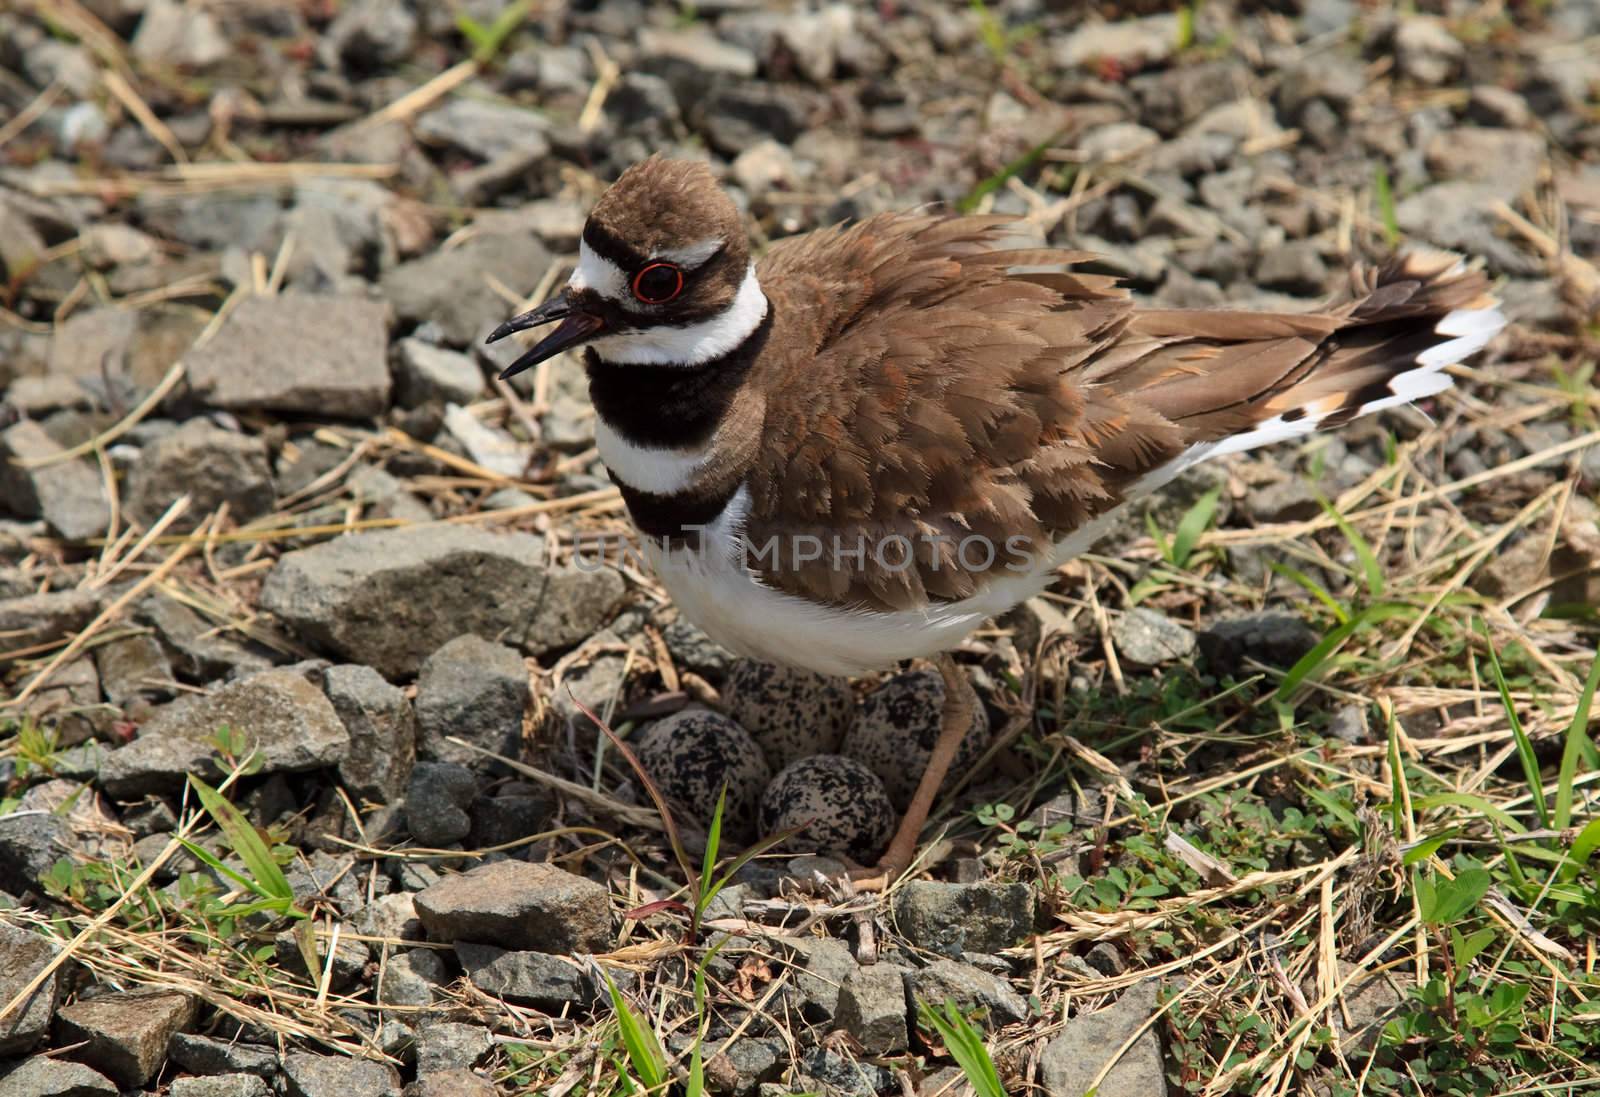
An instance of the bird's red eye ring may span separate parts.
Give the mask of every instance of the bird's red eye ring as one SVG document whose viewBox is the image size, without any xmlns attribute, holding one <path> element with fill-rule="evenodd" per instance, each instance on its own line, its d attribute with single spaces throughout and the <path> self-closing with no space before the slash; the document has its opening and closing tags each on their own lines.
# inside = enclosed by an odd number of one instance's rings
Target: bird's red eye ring
<svg viewBox="0 0 1600 1097">
<path fill-rule="evenodd" d="M 669 302 L 681 293 L 684 285 L 683 272 L 677 265 L 667 262 L 654 262 L 646 265 L 636 274 L 632 282 L 631 289 L 634 297 L 645 304 L 658 305 Z"/>
</svg>

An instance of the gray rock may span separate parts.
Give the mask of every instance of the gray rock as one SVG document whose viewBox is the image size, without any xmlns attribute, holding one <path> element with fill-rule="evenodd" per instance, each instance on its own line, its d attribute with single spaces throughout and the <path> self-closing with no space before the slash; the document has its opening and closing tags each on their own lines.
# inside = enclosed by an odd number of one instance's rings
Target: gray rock
<svg viewBox="0 0 1600 1097">
<path fill-rule="evenodd" d="M 275 190 L 210 190 L 191 193 L 140 193 L 135 204 L 142 225 L 149 232 L 207 251 L 224 251 L 229 248 L 261 250 L 266 248 L 283 209 L 281 193 Z"/>
<path fill-rule="evenodd" d="M 153 628 L 174 656 L 174 667 L 180 673 L 191 678 L 210 680 L 233 673 L 246 673 L 269 668 L 274 661 L 260 648 L 244 644 L 227 635 L 176 598 L 157 592 L 142 600 L 136 608 L 136 617 L 140 623 Z"/>
<path fill-rule="evenodd" d="M 370 957 L 367 945 L 349 936 L 350 927 L 341 928 L 341 934 L 333 954 L 329 985 L 332 990 L 340 991 L 350 988 L 362 977 Z M 318 951 L 318 965 L 315 969 L 307 968 L 306 959 L 300 950 L 297 931 L 292 927 L 279 932 L 273 939 L 276 961 L 281 968 L 316 983 L 320 981 L 327 959 L 326 947 L 332 938 L 319 935 L 317 939 Z"/>
<path fill-rule="evenodd" d="M 1157 984 L 1148 980 L 1129 988 L 1112 1006 L 1092 1014 L 1076 1016 L 1048 1043 L 1040 1062 L 1040 1077 L 1047 1097 L 1081 1097 L 1110 1058 L 1157 1009 Z M 1095 1091 L 1098 1097 L 1161 1097 L 1168 1092 L 1163 1069 L 1161 1045 L 1157 1028 L 1153 1027 L 1141 1035 L 1117 1061 Z"/>
<path fill-rule="evenodd" d="M 416 718 L 410 701 L 403 692 L 369 667 L 352 665 L 330 667 L 324 675 L 324 691 L 349 736 L 350 749 L 339 765 L 340 780 L 352 794 L 383 804 L 398 799 L 410 776 L 416 752 Z"/>
<path fill-rule="evenodd" d="M 605 102 L 606 113 L 623 131 L 638 132 L 658 131 L 670 133 L 681 125 L 681 117 L 676 96 L 671 85 L 661 77 L 643 72 L 625 72 Z"/>
<path fill-rule="evenodd" d="M 324 33 L 319 47 L 333 57 L 350 64 L 359 70 L 369 70 L 401 61 L 411 52 L 418 27 L 417 14 L 402 0 L 354 0 L 342 6 Z"/>
<path fill-rule="evenodd" d="M 806 128 L 820 101 L 802 87 L 788 84 L 765 84 L 751 81 L 719 83 L 699 106 L 694 119 L 696 127 L 716 150 L 731 157 L 769 137 L 787 145 L 792 143 Z"/>
<path fill-rule="evenodd" d="M 1257 265 L 1255 275 L 1257 282 L 1264 287 L 1288 293 L 1308 296 L 1322 293 L 1328 278 L 1328 269 L 1315 245 L 1308 241 L 1296 240 L 1266 250 Z"/>
<path fill-rule="evenodd" d="M 1001 884 L 988 882 L 965 884 L 913 880 L 899 889 L 893 906 L 895 919 L 901 933 L 915 945 L 956 959 L 968 952 L 993 953 L 1018 944 L 1033 932 L 1035 898 L 1029 886 L 1021 883 Z"/>
<path fill-rule="evenodd" d="M 1144 608 L 1134 608 L 1111 625 L 1111 635 L 1121 659 L 1139 666 L 1157 666 L 1186 659 L 1194 654 L 1197 644 L 1195 632 L 1158 612 Z"/>
<path fill-rule="evenodd" d="M 240 1073 L 266 1077 L 276 1074 L 279 1066 L 276 1052 L 273 1047 L 186 1033 L 178 1033 L 173 1036 L 168 1049 L 169 1058 L 180 1067 L 194 1074 L 207 1075 L 235 1074 Z"/>
<path fill-rule="evenodd" d="M 456 637 L 431 654 L 420 668 L 415 707 L 420 752 L 426 756 L 468 765 L 482 765 L 487 760 L 467 748 L 445 741 L 448 736 L 458 737 L 483 749 L 514 757 L 521 741 L 523 715 L 531 699 L 529 675 L 522 656 L 511 648 L 470 634 Z"/>
<path fill-rule="evenodd" d="M 25 419 L 0 432 L 0 509 L 25 518 L 41 517 L 61 537 L 75 541 L 104 534 L 111 518 L 100 472 L 86 459 L 74 459 L 34 468 L 25 468 L 15 462 L 40 460 L 57 456 L 64 448 L 51 438 L 38 423 Z"/>
<path fill-rule="evenodd" d="M 210 405 L 233 411 L 266 411 L 352 418 L 376 417 L 387 407 L 392 383 L 387 363 L 389 310 L 383 303 L 355 297 L 287 294 L 248 297 L 234 310 L 214 339 L 185 357 L 189 378 L 198 394 Z"/>
<path fill-rule="evenodd" d="M 259 773 L 303 771 L 339 763 L 349 749 L 350 737 L 329 701 L 317 687 L 292 670 L 272 670 L 226 684 L 207 696 L 183 698 L 161 709 L 141 727 L 138 739 L 105 755 L 100 784 L 112 797 L 129 798 L 180 788 L 189 772 L 219 778 L 212 756 L 216 753 L 214 738 L 219 728 L 227 727 L 261 757 Z"/>
<path fill-rule="evenodd" d="M 403 529 L 353 535 L 284 555 L 268 577 L 260 602 L 318 648 L 371 667 L 391 679 L 415 673 L 425 658 L 450 640 L 467 633 L 509 641 L 533 655 L 570 645 L 593 633 L 618 603 L 625 587 L 618 572 L 548 567 L 542 540 L 525 534 L 500 535 L 462 525 Z"/>
<path fill-rule="evenodd" d="M 946 1001 L 951 1001 L 965 1014 L 982 1009 L 986 1014 L 985 1030 L 1024 1020 L 1028 1014 L 1027 1001 L 1004 980 L 972 965 L 949 959 L 935 961 L 924 968 L 907 972 L 905 977 L 906 987 L 914 1003 L 925 1003 L 935 1009 L 940 1009 Z"/>
<path fill-rule="evenodd" d="M 119 1087 L 104 1076 L 83 1064 L 41 1055 L 27 1060 L 0 1078 L 0 1097 L 117 1097 Z"/>
<path fill-rule="evenodd" d="M 1082 25 L 1054 43 L 1053 58 L 1058 67 L 1069 68 L 1090 65 L 1107 59 L 1136 65 L 1161 61 L 1172 55 L 1178 47 L 1178 19 L 1176 15 L 1164 14 L 1155 16 L 1111 22 L 1095 22 Z"/>
<path fill-rule="evenodd" d="M 395 368 L 396 396 L 401 406 L 414 407 L 429 402 L 467 404 L 479 397 L 484 389 L 484 375 L 477 362 L 466 354 L 433 345 L 416 338 L 406 338 L 396 345 Z"/>
<path fill-rule="evenodd" d="M 1242 499 L 1243 507 L 1254 523 L 1265 524 L 1308 520 L 1323 513 L 1316 491 L 1306 480 L 1300 477 L 1291 477 L 1263 485 L 1257 485 Z"/>
<path fill-rule="evenodd" d="M 58 948 L 42 935 L 0 921 L 0 1003 L 8 1002 L 54 958 Z M 61 991 L 59 968 L 15 1012 L 0 1019 L 0 1058 L 16 1057 L 27 1053 L 48 1031 Z"/>
<path fill-rule="evenodd" d="M 483 1026 L 451 1022 L 426 1022 L 417 1030 L 416 1043 L 417 1068 L 420 1074 L 446 1070 L 471 1068 L 486 1056 L 493 1046 L 490 1031 Z"/>
<path fill-rule="evenodd" d="M 1117 163 L 1131 159 L 1156 147 L 1162 141 L 1159 133 L 1145 126 L 1130 122 L 1116 122 L 1102 125 L 1090 130 L 1077 143 L 1079 151 L 1093 161 L 1105 163 Z"/>
<path fill-rule="evenodd" d="M 1314 647 L 1321 637 L 1302 620 L 1289 614 L 1268 612 L 1217 622 L 1198 634 L 1198 644 L 1209 665 L 1219 674 L 1238 674 L 1246 670 L 1246 660 L 1287 669 Z"/>
<path fill-rule="evenodd" d="M 610 923 L 609 894 L 603 886 L 547 864 L 507 860 L 479 866 L 463 874 L 445 878 L 416 895 L 416 909 L 431 940 L 443 942 L 466 941 L 489 942 L 514 949 L 557 953 L 609 951 L 614 939 Z"/>
<path fill-rule="evenodd" d="M 423 935 L 422 925 L 416 914 L 413 894 L 399 892 L 376 897 L 355 915 L 354 923 L 358 932 L 364 936 L 383 938 L 391 941 L 404 940 L 420 940 Z"/>
<path fill-rule="evenodd" d="M 79 631 L 91 621 L 100 609 L 99 597 L 95 592 L 78 588 L 61 590 L 0 600 L 0 632 L 12 646 L 22 647 L 49 643 Z"/>
<path fill-rule="evenodd" d="M 1328 733 L 1331 737 L 1353 745 L 1363 744 L 1369 740 L 1370 735 L 1365 707 L 1358 705 L 1345 705 L 1336 710 L 1329 722 Z"/>
<path fill-rule="evenodd" d="M 1452 35 L 1442 21 L 1430 16 L 1412 15 L 1402 19 L 1394 33 L 1394 48 L 1398 69 L 1404 75 L 1420 83 L 1431 85 L 1442 84 L 1452 76 L 1465 53 L 1462 43 Z"/>
<path fill-rule="evenodd" d="M 519 153 L 542 157 L 548 153 L 547 123 L 541 114 L 505 103 L 460 96 L 418 117 L 415 127 L 416 135 L 426 143 L 446 145 L 460 150 L 480 160 L 491 161 L 508 154 Z"/>
<path fill-rule="evenodd" d="M 1546 141 L 1540 134 L 1521 130 L 1458 125 L 1433 137 L 1426 146 L 1426 163 L 1436 178 L 1493 185 L 1507 202 L 1513 201 L 1536 184 L 1548 153 Z"/>
<path fill-rule="evenodd" d="M 509 951 L 492 945 L 458 941 L 455 947 L 457 956 L 465 973 L 472 983 L 482 991 L 553 1014 L 587 1008 L 593 1000 L 594 992 L 587 974 L 576 962 L 565 957 L 530 951 Z"/>
<path fill-rule="evenodd" d="M 285 1097 L 401 1097 L 401 1080 L 396 1069 L 388 1064 L 291 1050 L 283 1059 L 282 1066 Z"/>
<path fill-rule="evenodd" d="M 195 1078 L 182 1078 L 173 1080 L 168 1091 L 168 1097 L 271 1097 L 271 1090 L 262 1078 L 252 1074 L 234 1073 Z"/>
<path fill-rule="evenodd" d="M 355 855 L 316 850 L 307 855 L 303 853 L 284 872 L 297 901 L 307 910 L 314 905 L 321 907 L 332 906 L 337 913 L 352 913 L 363 905 L 365 881 L 356 868 Z"/>
<path fill-rule="evenodd" d="M 739 659 L 712 639 L 704 632 L 686 619 L 678 617 L 660 631 L 677 666 L 720 682 Z M 743 724 L 737 715 L 735 720 Z"/>
<path fill-rule="evenodd" d="M 400 319 L 418 323 L 430 320 L 438 324 L 447 343 L 464 347 L 510 316 L 510 308 L 488 287 L 491 278 L 520 294 L 533 290 L 548 268 L 552 256 L 541 241 L 530 233 L 476 236 L 454 249 L 438 251 L 399 265 L 384 275 L 381 281 L 382 294 L 393 306 Z"/>
<path fill-rule="evenodd" d="M 520 786 L 524 791 L 477 798 L 471 808 L 471 830 L 467 841 L 470 848 L 480 849 L 505 845 L 550 828 L 558 805 L 553 794 L 535 786 Z"/>
<path fill-rule="evenodd" d="M 789 944 L 799 956 L 793 978 L 794 1000 L 797 1011 L 806 1022 L 821 1026 L 831 1026 L 837 1014 L 842 986 L 859 967 L 845 943 L 829 938 L 792 939 Z"/>
<path fill-rule="evenodd" d="M 1526 99 L 1515 91 L 1494 85 L 1482 84 L 1473 87 L 1467 108 L 1468 118 L 1483 125 L 1519 129 L 1532 125 L 1534 120 L 1532 112 Z"/>
<path fill-rule="evenodd" d="M 1208 111 L 1249 93 L 1252 76 L 1248 68 L 1234 61 L 1224 60 L 1190 65 L 1181 65 L 1135 76 L 1127 84 L 1140 103 L 1140 120 L 1167 135 L 1172 135 Z"/>
<path fill-rule="evenodd" d="M 756 76 L 758 60 L 750 51 L 721 39 L 704 27 L 695 26 L 682 29 L 642 29 L 638 38 L 640 54 L 648 62 L 663 59 L 684 64 L 706 74 L 717 74 L 746 78 Z"/>
<path fill-rule="evenodd" d="M 141 61 L 203 69 L 221 62 L 233 53 L 234 45 L 224 33 L 216 15 L 209 10 L 185 4 L 178 0 L 148 0 L 131 45 L 133 54 Z"/>
<path fill-rule="evenodd" d="M 84 1045 L 71 1054 L 127 1089 L 139 1087 L 155 1075 L 165 1060 L 170 1039 L 194 1020 L 196 1000 L 184 993 L 169 991 L 152 992 L 126 991 L 78 1001 L 57 1011 L 57 1038 L 63 1044 L 80 1043 Z"/>
<path fill-rule="evenodd" d="M 417 764 L 412 772 L 405 799 L 407 825 L 417 842 L 434 848 L 445 847 L 466 837 L 472 825 L 467 810 L 477 793 L 477 776 L 464 764 L 425 761 Z"/>
<path fill-rule="evenodd" d="M 177 498 L 187 493 L 192 500 L 186 512 L 173 523 L 176 529 L 192 529 L 226 502 L 230 519 L 242 524 L 273 511 L 277 503 L 265 443 L 260 437 L 222 429 L 197 417 L 145 447 L 127 476 L 126 497 L 129 512 L 147 526 L 159 519 Z"/>
<path fill-rule="evenodd" d="M 1404 972 L 1377 971 L 1360 975 L 1346 987 L 1340 998 L 1339 1006 L 1329 1013 L 1334 1034 L 1346 1055 L 1370 1054 L 1380 1038 L 1387 1023 L 1398 1011 L 1416 985 L 1414 977 Z M 1341 980 L 1349 976 L 1354 965 L 1341 960 L 1339 964 L 1339 976 Z"/>
<path fill-rule="evenodd" d="M 463 1069 L 451 1069 L 419 1075 L 418 1080 L 405 1089 L 405 1097 L 498 1097 L 499 1092 L 492 1083 L 469 1070 Z"/>
<path fill-rule="evenodd" d="M 906 996 L 904 980 L 905 970 L 892 964 L 879 963 L 859 967 L 845 979 L 840 989 L 835 1024 L 855 1038 L 867 1055 L 880 1056 L 891 1055 L 906 1049 L 908 1041 Z"/>
<path fill-rule="evenodd" d="M 391 955 L 381 969 L 378 981 L 378 1001 L 384 1005 L 422 1007 L 430 1006 L 434 999 L 434 988 L 449 980 L 443 963 L 433 951 L 426 949 L 410 949 Z"/>
<path fill-rule="evenodd" d="M 140 699 L 160 700 L 171 696 L 176 687 L 170 663 L 159 641 L 151 633 L 141 632 L 119 637 L 97 646 L 93 653 L 101 687 L 107 700 L 120 708 Z"/>
<path fill-rule="evenodd" d="M 16 894 L 32 891 L 42 892 L 41 881 L 57 860 L 68 855 L 74 843 L 72 829 L 64 819 L 50 812 L 16 812 L 0 817 L 0 890 Z"/>
<path fill-rule="evenodd" d="M 829 1096 L 872 1097 L 888 1090 L 895 1085 L 895 1075 L 886 1068 L 872 1063 L 856 1061 L 824 1046 L 813 1046 L 804 1050 L 798 1064 L 806 1075 L 820 1085 Z M 811 1091 L 812 1086 L 806 1086 L 804 1091 Z M 788 1092 L 787 1087 L 779 1092 Z"/>
</svg>

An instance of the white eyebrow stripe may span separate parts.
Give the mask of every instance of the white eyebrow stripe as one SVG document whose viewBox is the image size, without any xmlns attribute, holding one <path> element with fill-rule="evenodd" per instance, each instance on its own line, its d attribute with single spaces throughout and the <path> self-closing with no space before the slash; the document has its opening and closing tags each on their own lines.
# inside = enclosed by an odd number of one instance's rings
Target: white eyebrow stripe
<svg viewBox="0 0 1600 1097">
<path fill-rule="evenodd" d="M 616 264 L 593 251 L 586 242 L 580 240 L 578 263 L 568 283 L 572 290 L 591 289 L 613 302 L 625 302 L 631 300 L 631 291 L 626 273 Z"/>
<path fill-rule="evenodd" d="M 707 261 L 725 245 L 725 239 L 720 237 L 711 237 L 680 248 L 664 250 L 653 258 L 669 261 L 688 270 L 696 269 Z"/>
</svg>

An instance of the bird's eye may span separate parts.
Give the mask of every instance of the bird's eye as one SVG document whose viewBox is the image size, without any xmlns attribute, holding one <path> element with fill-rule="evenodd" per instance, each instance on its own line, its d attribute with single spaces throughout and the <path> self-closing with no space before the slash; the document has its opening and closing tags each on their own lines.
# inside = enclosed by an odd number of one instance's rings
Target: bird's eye
<svg viewBox="0 0 1600 1097">
<path fill-rule="evenodd" d="M 642 268 L 635 276 L 632 283 L 632 294 L 641 302 L 652 305 L 664 304 L 677 296 L 683 290 L 684 280 L 682 270 L 674 264 L 666 262 L 653 262 Z"/>
</svg>

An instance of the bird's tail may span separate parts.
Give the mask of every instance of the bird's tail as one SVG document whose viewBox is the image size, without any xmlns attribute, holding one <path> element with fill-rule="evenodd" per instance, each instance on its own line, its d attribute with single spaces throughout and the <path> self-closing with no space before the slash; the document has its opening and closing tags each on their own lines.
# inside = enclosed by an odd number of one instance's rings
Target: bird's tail
<svg viewBox="0 0 1600 1097">
<path fill-rule="evenodd" d="M 1482 349 L 1506 323 L 1484 275 L 1447 252 L 1420 252 L 1354 271 L 1345 296 L 1323 310 L 1308 315 L 1195 310 L 1135 311 L 1127 337 L 1136 342 L 1147 340 L 1148 353 L 1137 366 L 1105 380 L 1181 428 L 1184 447 L 1177 459 L 1151 471 L 1139 488 L 1151 489 L 1202 459 L 1246 450 L 1344 424 L 1356 417 L 1439 393 L 1453 382 L 1444 370 Z"/>
</svg>

